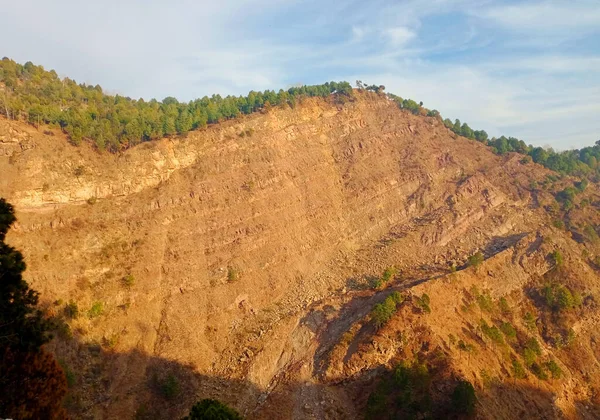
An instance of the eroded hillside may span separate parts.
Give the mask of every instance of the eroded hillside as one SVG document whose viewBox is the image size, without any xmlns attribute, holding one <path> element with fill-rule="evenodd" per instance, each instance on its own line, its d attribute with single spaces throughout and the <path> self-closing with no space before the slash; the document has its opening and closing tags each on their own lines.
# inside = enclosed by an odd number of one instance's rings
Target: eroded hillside
<svg viewBox="0 0 600 420">
<path fill-rule="evenodd" d="M 484 418 L 505 417 L 519 411 L 530 416 L 593 418 L 599 355 L 594 330 L 599 318 L 594 298 L 598 292 L 594 247 L 555 226 L 555 216 L 544 207 L 555 202 L 548 189 L 537 187 L 551 172 L 516 155 L 496 156 L 484 145 L 452 134 L 439 119 L 411 115 L 382 96 L 357 91 L 355 100 L 341 105 L 324 99 L 306 99 L 294 108 L 278 107 L 174 138 L 143 144 L 117 155 L 71 146 L 61 134 L 0 119 L 0 194 L 16 205 L 18 223 L 7 239 L 23 252 L 28 262 L 27 279 L 41 293 L 47 310 L 65 322 L 51 346 L 69 373 L 71 385 L 67 406 L 76 418 L 128 418 L 132 415 L 171 418 L 184 415 L 198 398 L 215 397 L 227 402 L 250 418 L 358 418 L 371 408 L 366 400 L 387 371 L 403 360 L 445 358 L 436 381 L 446 385 L 459 376 L 470 380 L 479 392 L 478 414 Z M 558 349 L 547 330 L 554 319 L 546 320 L 535 291 L 558 275 L 586 299 L 568 315 L 578 341 Z M 541 343 L 544 360 L 557 359 L 564 373 L 561 379 L 540 381 L 530 374 L 520 378 L 511 371 L 512 360 L 519 360 L 523 345 L 533 336 Z M 376 330 L 368 314 L 395 291 L 404 293 L 404 301 L 388 323 Z M 519 340 L 496 343 L 481 332 L 482 327 L 511 321 Z M 589 186 L 586 220 L 594 223 L 595 187 Z M 387 284 L 373 285 L 387 267 L 396 267 Z M 537 315 L 537 327 L 528 329 L 521 319 L 529 312 Z M 468 258 L 480 250 L 485 261 L 468 269 Z M 510 316 L 495 309 L 502 297 L 510 305 Z M 560 267 L 548 255 L 558 249 L 566 260 Z M 430 313 L 422 310 L 422 293 L 429 295 Z M 494 309 L 484 310 L 477 304 L 483 295 Z"/>
</svg>

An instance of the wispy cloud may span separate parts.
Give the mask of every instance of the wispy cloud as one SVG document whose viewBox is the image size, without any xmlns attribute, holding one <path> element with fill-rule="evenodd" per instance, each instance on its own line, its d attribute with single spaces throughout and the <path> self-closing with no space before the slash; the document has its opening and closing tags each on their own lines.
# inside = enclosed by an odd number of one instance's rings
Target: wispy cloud
<svg viewBox="0 0 600 420">
<path fill-rule="evenodd" d="M 575 0 L 563 2 L 549 1 L 525 2 L 519 4 L 497 5 L 475 13 L 480 16 L 488 18 L 503 26 L 525 32 L 537 31 L 550 32 L 562 31 L 574 28 L 578 31 L 586 29 L 593 29 L 597 31 L 600 24 L 600 7 L 597 1 L 582 1 Z"/>
<path fill-rule="evenodd" d="M 510 61 L 493 61 L 487 64 L 487 68 L 491 70 L 500 70 L 504 71 L 512 69 L 513 70 L 560 74 L 567 75 L 593 74 L 598 72 L 600 68 L 600 56 L 575 56 L 565 53 L 562 55 L 545 55 L 541 54 L 530 57 L 516 57 Z"/>
<path fill-rule="evenodd" d="M 368 29 L 364 27 L 356 26 L 352 26 L 352 42 L 358 42 L 362 41 L 368 31 Z"/>
<path fill-rule="evenodd" d="M 399 26 L 401 27 L 396 27 L 387 29 L 384 33 L 389 39 L 393 47 L 402 46 L 409 42 L 411 39 L 415 38 L 416 34 L 411 30 L 405 27 Z"/>
</svg>

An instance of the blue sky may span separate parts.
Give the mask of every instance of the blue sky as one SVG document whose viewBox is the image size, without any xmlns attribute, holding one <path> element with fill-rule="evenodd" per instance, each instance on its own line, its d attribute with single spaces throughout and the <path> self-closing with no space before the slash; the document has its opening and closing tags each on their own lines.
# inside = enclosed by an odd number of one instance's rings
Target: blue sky
<svg viewBox="0 0 600 420">
<path fill-rule="evenodd" d="M 101 84 L 108 92 L 143 98 L 174 96 L 183 101 L 210 94 L 246 94 L 249 90 L 278 89 L 293 85 L 342 80 L 384 84 L 390 92 L 424 102 L 426 107 L 438 109 L 444 117 L 458 118 L 493 135 L 507 134 L 531 143 L 565 149 L 590 145 L 600 138 L 600 0 L 543 1 L 499 1 L 439 0 L 419 1 L 237 0 L 205 1 L 107 0 L 95 3 L 78 0 L 21 0 L 3 4 L 0 31 L 0 54 L 24 63 L 28 60 L 81 82 Z"/>
</svg>

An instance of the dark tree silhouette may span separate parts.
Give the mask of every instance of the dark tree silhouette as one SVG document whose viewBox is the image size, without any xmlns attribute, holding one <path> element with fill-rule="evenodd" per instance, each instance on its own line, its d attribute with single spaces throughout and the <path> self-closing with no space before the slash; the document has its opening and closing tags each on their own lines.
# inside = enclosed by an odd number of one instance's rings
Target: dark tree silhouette
<svg viewBox="0 0 600 420">
<path fill-rule="evenodd" d="M 22 254 L 5 243 L 6 233 L 15 220 L 13 207 L 0 197 L 0 414 L 0 418 L 37 419 L 56 419 L 65 417 L 65 412 L 61 405 L 67 387 L 64 373 L 52 356 L 40 347 L 50 339 L 49 331 L 50 323 L 43 318 L 41 311 L 37 307 L 38 293 L 30 288 L 21 275 L 26 267 Z"/>
<path fill-rule="evenodd" d="M 457 384 L 452 394 L 451 398 L 453 410 L 457 413 L 472 415 L 475 411 L 475 405 L 477 400 L 474 388 L 471 383 L 465 380 L 460 380 Z"/>
</svg>

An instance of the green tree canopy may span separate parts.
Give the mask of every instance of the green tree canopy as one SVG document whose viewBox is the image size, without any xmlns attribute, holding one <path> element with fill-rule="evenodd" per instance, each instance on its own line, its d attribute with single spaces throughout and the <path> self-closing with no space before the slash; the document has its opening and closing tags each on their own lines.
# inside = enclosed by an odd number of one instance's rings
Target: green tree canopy
<svg viewBox="0 0 600 420">
<path fill-rule="evenodd" d="M 258 111 L 266 105 L 272 106 L 285 105 L 294 106 L 299 97 L 312 96 L 328 97 L 332 95 L 352 96 L 352 87 L 346 82 L 329 82 L 321 85 L 294 87 L 287 90 L 258 92 L 252 91 L 245 97 L 215 95 L 183 103 L 172 97 L 166 97 L 160 102 L 153 99 L 147 102 L 142 99 L 136 100 L 118 95 L 113 96 L 105 94 L 100 86 L 81 84 L 67 78 L 60 80 L 55 72 L 46 70 L 29 62 L 23 66 L 5 57 L 0 63 L 0 87 L 0 112 L 7 118 L 24 120 L 37 126 L 41 124 L 55 125 L 67 133 L 74 144 L 78 144 L 85 139 L 89 139 L 100 149 L 115 151 L 146 141 L 177 134 L 184 134 L 193 129 L 202 128 L 208 123 L 213 123 Z"/>
<path fill-rule="evenodd" d="M 472 384 L 468 381 L 464 380 L 460 380 L 457 384 L 451 396 L 452 406 L 455 412 L 463 414 L 472 415 L 475 411 L 475 407 L 477 400 L 474 388 Z"/>
<path fill-rule="evenodd" d="M 186 420 L 240 420 L 243 418 L 235 410 L 217 400 L 211 399 L 204 399 L 193 406 L 188 416 L 183 419 Z"/>
</svg>

